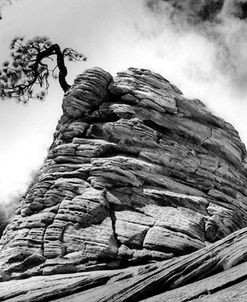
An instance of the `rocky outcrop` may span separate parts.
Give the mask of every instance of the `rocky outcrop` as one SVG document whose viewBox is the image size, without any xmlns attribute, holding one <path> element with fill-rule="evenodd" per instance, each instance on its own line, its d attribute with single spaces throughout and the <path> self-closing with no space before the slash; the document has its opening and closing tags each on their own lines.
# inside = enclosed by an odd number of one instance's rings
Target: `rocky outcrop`
<svg viewBox="0 0 247 302">
<path fill-rule="evenodd" d="M 245 280 L 245 262 L 238 272 L 238 276 L 234 279 L 235 268 L 229 268 L 244 262 L 247 220 L 247 189 L 246 150 L 235 129 L 228 123 L 210 113 L 199 100 L 185 98 L 180 90 L 160 75 L 145 69 L 130 68 L 125 72 L 121 72 L 113 79 L 109 73 L 99 68 L 95 68 L 86 71 L 77 78 L 63 99 L 63 114 L 58 124 L 46 161 L 21 201 L 15 214 L 5 230 L 1 239 L 0 262 L 1 273 L 0 300 L 13 301 L 41 301 L 58 298 L 66 301 L 68 294 L 74 302 L 82 293 L 86 301 L 136 301 L 161 293 L 154 301 L 188 301 L 204 294 L 208 283 L 212 292 L 225 288 L 235 280 Z M 180 286 L 212 275 L 213 281 L 198 281 L 197 287 L 188 291 Z M 32 279 L 14 280 L 28 277 Z"/>
</svg>

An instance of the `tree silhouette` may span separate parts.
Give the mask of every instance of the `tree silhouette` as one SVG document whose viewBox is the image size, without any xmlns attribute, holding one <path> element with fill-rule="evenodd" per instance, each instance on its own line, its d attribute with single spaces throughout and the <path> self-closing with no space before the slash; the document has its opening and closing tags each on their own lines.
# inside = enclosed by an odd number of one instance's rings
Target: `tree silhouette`
<svg viewBox="0 0 247 302">
<path fill-rule="evenodd" d="M 86 57 L 80 53 L 71 48 L 65 48 L 63 51 L 58 44 L 54 44 L 46 37 L 40 37 L 38 36 L 30 40 L 25 41 L 24 37 L 17 37 L 13 39 L 10 46 L 12 59 L 11 62 L 5 61 L 0 72 L 0 98 L 4 99 L 9 98 L 13 98 L 20 102 L 27 103 L 30 98 L 36 98 L 43 100 L 47 93 L 49 86 L 49 77 L 51 76 L 56 79 L 58 78 L 60 85 L 64 92 L 68 90 L 70 86 L 66 81 L 67 71 L 65 64 L 65 57 L 70 61 L 85 61 Z M 56 64 L 54 61 L 56 58 Z"/>
</svg>

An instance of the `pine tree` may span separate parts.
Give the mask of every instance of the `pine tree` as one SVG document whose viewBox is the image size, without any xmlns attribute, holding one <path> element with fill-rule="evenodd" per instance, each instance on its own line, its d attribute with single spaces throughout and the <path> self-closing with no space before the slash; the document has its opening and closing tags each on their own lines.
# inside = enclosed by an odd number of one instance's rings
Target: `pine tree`
<svg viewBox="0 0 247 302">
<path fill-rule="evenodd" d="M 17 37 L 13 39 L 10 46 L 11 52 L 11 61 L 5 61 L 0 72 L 0 98 L 4 99 L 8 98 L 12 98 L 20 102 L 27 103 L 29 99 L 36 98 L 43 100 L 47 93 L 49 86 L 49 76 L 59 80 L 60 85 L 65 93 L 70 87 L 66 80 L 67 70 L 65 63 L 66 58 L 71 61 L 85 61 L 87 57 L 71 48 L 66 48 L 62 50 L 58 44 L 53 44 L 48 37 L 40 37 L 38 36 L 30 40 L 25 41 L 24 37 Z"/>
</svg>

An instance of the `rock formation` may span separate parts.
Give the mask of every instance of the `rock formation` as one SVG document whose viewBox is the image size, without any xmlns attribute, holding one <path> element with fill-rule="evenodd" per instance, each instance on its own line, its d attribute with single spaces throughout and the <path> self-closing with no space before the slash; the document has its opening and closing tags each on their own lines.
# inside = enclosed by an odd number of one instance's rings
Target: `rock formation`
<svg viewBox="0 0 247 302">
<path fill-rule="evenodd" d="M 76 301 L 82 297 L 86 301 L 139 301 L 143 299 L 150 301 L 189 301 L 205 295 L 200 301 L 224 301 L 230 292 L 241 288 L 246 285 L 247 223 L 247 189 L 246 150 L 236 130 L 228 123 L 210 113 L 200 100 L 186 98 L 179 89 L 160 75 L 145 69 L 130 68 L 125 72 L 121 72 L 113 79 L 109 73 L 99 68 L 93 68 L 79 75 L 63 100 L 63 114 L 58 123 L 47 158 L 19 205 L 14 216 L 2 234 L 0 250 L 0 301 Z M 241 297 L 237 301 L 247 301 Z"/>
</svg>

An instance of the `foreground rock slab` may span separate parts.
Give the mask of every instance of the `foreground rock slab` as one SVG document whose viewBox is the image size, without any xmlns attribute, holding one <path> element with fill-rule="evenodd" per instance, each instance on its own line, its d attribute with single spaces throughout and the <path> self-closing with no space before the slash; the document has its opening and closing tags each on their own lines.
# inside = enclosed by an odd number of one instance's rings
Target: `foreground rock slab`
<svg viewBox="0 0 247 302">
<path fill-rule="evenodd" d="M 247 241 L 247 228 L 232 234 L 221 240 L 191 254 L 172 259 L 151 264 L 120 269 L 96 271 L 80 273 L 62 274 L 57 274 L 50 276 L 37 276 L 22 280 L 17 280 L 7 281 L 0 283 L 0 301 L 72 301 L 76 302 L 83 298 L 83 301 L 98 302 L 119 301 L 176 301 L 180 302 L 191 301 L 228 301 L 230 296 L 232 301 L 246 301 L 247 293 L 246 289 L 247 281 L 247 264 L 245 261 L 247 250 L 246 239 Z M 198 279 L 204 279 L 196 282 L 194 281 Z"/>
<path fill-rule="evenodd" d="M 222 290 L 222 295 L 227 295 L 228 288 L 238 286 L 238 280 L 244 281 L 246 247 L 247 207 L 247 189 L 246 150 L 236 130 L 228 123 L 210 113 L 199 100 L 185 98 L 180 90 L 159 74 L 143 69 L 130 68 L 125 72 L 121 72 L 113 79 L 109 73 L 99 68 L 93 68 L 79 75 L 63 100 L 63 114 L 58 123 L 46 160 L 20 202 L 15 214 L 2 235 L 0 246 L 0 301 L 44 301 L 58 299 L 77 299 L 82 293 L 86 301 L 138 301 L 142 299 L 188 301 L 207 294 L 206 290 L 215 295 Z M 196 290 L 191 290 L 185 295 L 186 290 L 181 286 L 198 281 Z M 204 283 L 196 280 L 209 277 Z M 233 271 L 238 264 L 239 271 Z"/>
</svg>

